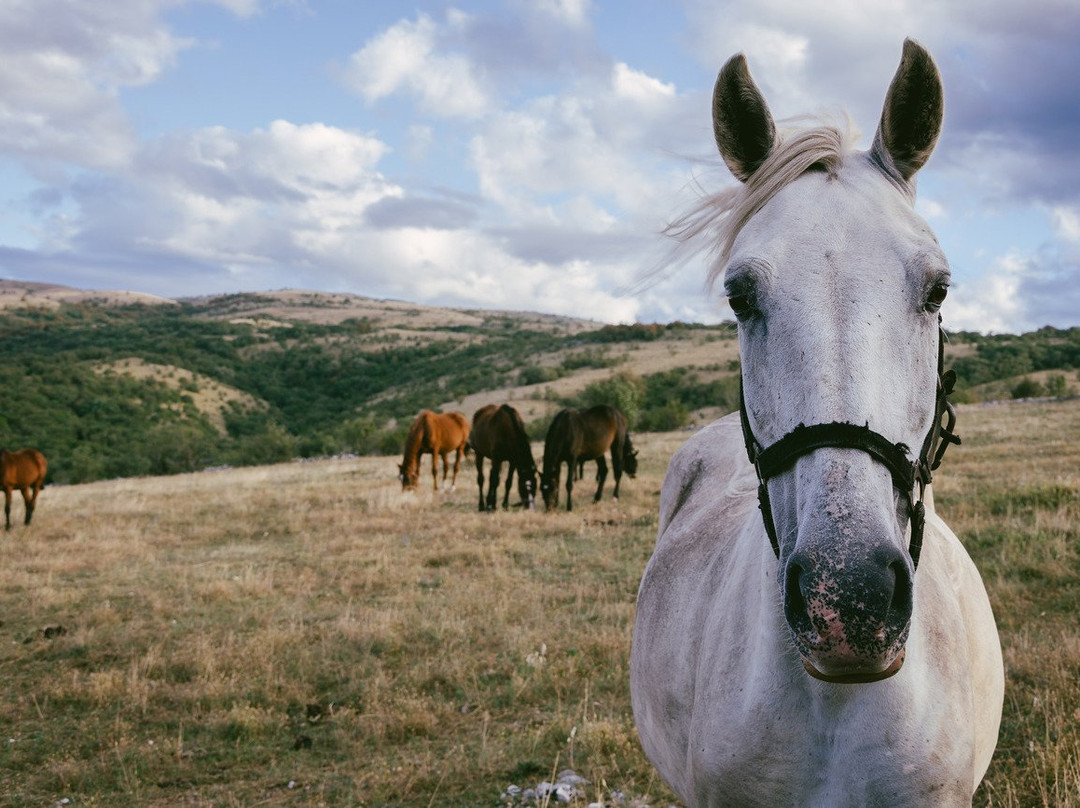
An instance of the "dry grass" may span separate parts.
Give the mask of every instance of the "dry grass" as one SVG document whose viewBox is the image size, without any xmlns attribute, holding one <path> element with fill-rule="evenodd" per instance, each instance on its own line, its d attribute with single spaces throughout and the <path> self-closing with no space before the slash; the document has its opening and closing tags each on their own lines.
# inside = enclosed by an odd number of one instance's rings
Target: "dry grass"
<svg viewBox="0 0 1080 808">
<path fill-rule="evenodd" d="M 1080 484 L 1080 399 L 1061 402 L 963 407 L 959 417 L 964 446 L 949 456 L 935 489 L 938 504 L 979 565 L 991 597 L 1003 643 L 1007 678 L 1005 711 L 997 753 L 974 804 L 1015 808 L 1080 806 Z"/>
<path fill-rule="evenodd" d="M 569 765 L 590 780 L 590 802 L 616 788 L 659 807 L 673 800 L 639 751 L 629 706 L 627 660 L 637 582 L 654 541 L 659 486 L 667 460 L 684 435 L 640 435 L 642 474 L 624 485 L 622 502 L 591 505 L 592 481 L 579 485 L 576 512 L 478 514 L 471 461 L 453 494 L 400 494 L 392 457 L 337 460 L 45 489 L 32 528 L 18 527 L 0 539 L 1 803 L 12 806 L 51 806 L 64 798 L 82 806 L 441 805 L 495 806 L 507 784 L 530 785 Z M 985 573 L 1000 625 L 1009 670 L 1002 741 L 976 806 L 1080 806 L 1080 648 L 1076 616 L 1080 598 L 1080 402 L 964 409 L 960 415 L 965 447 L 951 452 L 937 486 L 937 500 Z"/>
</svg>

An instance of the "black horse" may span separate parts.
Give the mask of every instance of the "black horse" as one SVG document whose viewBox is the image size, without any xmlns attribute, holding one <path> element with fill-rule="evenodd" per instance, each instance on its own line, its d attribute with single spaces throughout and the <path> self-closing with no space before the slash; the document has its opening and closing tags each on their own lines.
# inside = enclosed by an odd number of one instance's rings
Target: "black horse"
<svg viewBox="0 0 1080 808">
<path fill-rule="evenodd" d="M 546 434 L 541 489 L 547 509 L 552 510 L 558 506 L 558 490 L 562 463 L 567 464 L 566 490 L 568 511 L 572 510 L 572 492 L 575 474 L 583 461 L 597 460 L 597 488 L 593 502 L 601 500 L 603 486 L 607 476 L 607 465 L 604 454 L 610 449 L 612 466 L 615 478 L 614 498 L 618 499 L 621 477 L 624 470 L 632 479 L 637 473 L 637 451 L 632 447 L 626 416 L 614 406 L 603 404 L 583 410 L 565 409 L 556 414 Z"/>
<path fill-rule="evenodd" d="M 522 504 L 532 510 L 535 502 L 537 470 L 532 455 L 529 439 L 519 412 L 507 403 L 498 407 L 492 404 L 477 410 L 473 418 L 470 443 L 475 453 L 480 511 L 492 511 L 496 510 L 497 492 L 502 464 L 505 460 L 509 464 L 502 507 L 509 508 L 509 494 L 515 472 L 518 476 L 518 489 Z M 488 492 L 485 499 L 483 463 L 485 457 L 492 459 Z"/>
</svg>

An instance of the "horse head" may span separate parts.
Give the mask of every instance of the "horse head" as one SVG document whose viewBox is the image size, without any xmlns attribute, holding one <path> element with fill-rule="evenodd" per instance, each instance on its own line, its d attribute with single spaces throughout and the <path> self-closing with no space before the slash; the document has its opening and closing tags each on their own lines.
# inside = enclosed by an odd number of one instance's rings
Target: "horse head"
<svg viewBox="0 0 1080 808">
<path fill-rule="evenodd" d="M 419 473 L 419 469 L 417 464 L 400 463 L 398 467 L 398 478 L 402 485 L 402 491 L 414 490 L 418 487 Z"/>
<path fill-rule="evenodd" d="M 518 492 L 522 502 L 523 506 L 530 510 L 535 510 L 535 505 L 537 489 L 537 471 L 534 465 L 527 467 L 518 468 Z"/>
<path fill-rule="evenodd" d="M 540 482 L 540 489 L 546 510 L 553 510 L 558 507 L 559 499 L 559 482 L 557 474 L 550 474 L 546 472 L 541 475 Z"/>
<path fill-rule="evenodd" d="M 881 677 L 899 668 L 910 627 L 917 548 L 908 544 L 915 517 L 912 470 L 939 414 L 939 311 L 949 284 L 949 266 L 928 226 L 914 211 L 914 176 L 930 156 L 940 129 L 943 108 L 940 78 L 930 55 L 909 39 L 887 95 L 877 134 L 868 153 L 851 150 L 838 127 L 821 126 L 783 140 L 741 54 L 730 59 L 720 72 L 714 92 L 713 121 L 718 150 L 743 187 L 712 278 L 720 278 L 737 320 L 742 368 L 744 427 L 750 458 L 774 461 L 767 475 L 759 465 L 763 511 L 779 561 L 778 580 L 790 633 L 809 673 L 839 681 Z"/>
</svg>

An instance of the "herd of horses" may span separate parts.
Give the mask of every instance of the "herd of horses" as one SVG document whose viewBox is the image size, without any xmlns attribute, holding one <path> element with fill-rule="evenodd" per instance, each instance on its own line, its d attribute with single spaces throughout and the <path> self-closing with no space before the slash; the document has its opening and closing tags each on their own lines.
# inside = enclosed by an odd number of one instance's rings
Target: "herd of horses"
<svg viewBox="0 0 1080 808">
<path fill-rule="evenodd" d="M 496 511 L 503 464 L 508 464 L 502 506 L 507 509 L 515 475 L 521 505 L 529 509 L 535 509 L 538 473 L 525 427 L 519 412 L 508 404 L 489 404 L 476 411 L 471 424 L 461 412 L 438 413 L 424 409 L 414 420 L 407 437 L 399 475 L 403 490 L 412 490 L 418 487 L 421 455 L 431 454 L 432 490 L 439 490 L 439 458 L 442 462 L 442 485 L 445 490 L 448 475 L 453 491 L 462 459 L 470 449 L 475 454 L 479 511 Z M 600 500 L 609 471 L 605 454 L 610 453 L 614 482 L 613 498 L 618 499 L 621 479 L 624 472 L 633 479 L 637 471 L 637 451 L 632 445 L 626 416 L 614 406 L 603 404 L 584 409 L 563 409 L 555 415 L 546 433 L 539 490 L 548 511 L 558 507 L 562 465 L 566 465 L 566 510 L 572 511 L 572 490 L 586 460 L 597 463 L 595 502 Z M 485 495 L 484 459 L 490 460 L 487 491 Z M 452 452 L 455 456 L 451 472 L 449 458 Z"/>
</svg>

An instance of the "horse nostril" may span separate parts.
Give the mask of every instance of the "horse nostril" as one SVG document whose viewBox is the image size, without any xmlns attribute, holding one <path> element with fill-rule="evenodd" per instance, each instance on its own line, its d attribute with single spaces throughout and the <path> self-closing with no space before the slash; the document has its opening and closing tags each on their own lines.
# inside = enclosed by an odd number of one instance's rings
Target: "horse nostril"
<svg viewBox="0 0 1080 808">
<path fill-rule="evenodd" d="M 893 591 L 890 603 L 890 610 L 891 614 L 910 615 L 912 608 L 912 583 L 907 564 L 898 559 L 888 566 L 893 578 Z"/>
<path fill-rule="evenodd" d="M 793 628 L 804 626 L 809 620 L 806 601 L 803 590 L 805 568 L 799 556 L 794 556 L 787 564 L 785 576 L 784 595 L 784 607 L 787 620 Z"/>
</svg>

